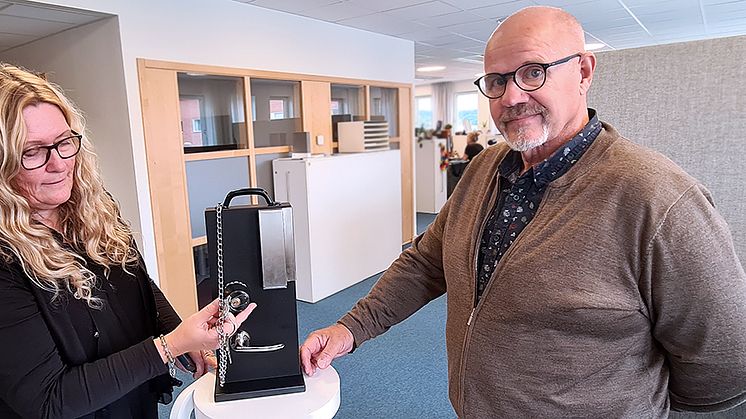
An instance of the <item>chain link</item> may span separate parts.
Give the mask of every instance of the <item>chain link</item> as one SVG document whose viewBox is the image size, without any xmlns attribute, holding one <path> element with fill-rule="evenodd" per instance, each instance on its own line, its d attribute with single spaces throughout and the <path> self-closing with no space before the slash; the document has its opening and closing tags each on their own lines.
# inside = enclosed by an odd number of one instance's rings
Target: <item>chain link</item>
<svg viewBox="0 0 746 419">
<path fill-rule="evenodd" d="M 223 205 L 219 202 L 216 208 L 217 240 L 217 268 L 218 296 L 220 305 L 218 323 L 216 327 L 219 337 L 219 352 L 218 369 L 219 383 L 220 387 L 224 386 L 228 363 L 233 363 L 230 356 L 229 337 L 223 328 L 229 308 L 228 299 L 224 297 L 225 292 L 224 279 L 223 231 L 222 220 Z"/>
</svg>

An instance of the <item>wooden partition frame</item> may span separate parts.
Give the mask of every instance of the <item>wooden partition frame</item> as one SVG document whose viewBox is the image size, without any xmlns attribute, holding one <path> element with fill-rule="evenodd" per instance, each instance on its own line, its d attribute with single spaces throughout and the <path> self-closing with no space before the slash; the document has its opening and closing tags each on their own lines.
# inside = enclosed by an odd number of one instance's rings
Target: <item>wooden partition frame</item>
<svg viewBox="0 0 746 419">
<path fill-rule="evenodd" d="M 399 144 L 402 164 L 402 243 L 409 243 L 415 235 L 413 176 L 413 157 L 412 84 L 265 71 L 171 62 L 157 60 L 137 59 L 144 132 L 160 286 L 181 316 L 186 316 L 196 311 L 197 301 L 193 254 L 193 247 L 206 244 L 206 237 L 191 238 L 185 162 L 232 157 L 246 157 L 249 168 L 249 186 L 257 186 L 256 156 L 261 154 L 290 152 L 290 147 L 255 147 L 252 120 L 250 78 L 300 81 L 301 85 L 301 112 L 304 130 L 312 135 L 312 152 L 332 154 L 333 148 L 331 118 L 331 83 L 364 86 L 364 107 L 366 118 L 370 119 L 370 86 L 398 89 L 399 135 L 390 141 Z M 243 77 L 244 101 L 246 124 L 246 147 L 235 150 L 188 154 L 184 154 L 179 124 L 180 118 L 177 72 L 190 72 L 224 76 Z M 323 136 L 324 144 L 317 144 L 318 136 Z"/>
<path fill-rule="evenodd" d="M 138 67 L 144 131 L 151 201 L 160 287 L 181 317 L 194 313 L 197 307 L 196 285 L 184 286 L 184 281 L 191 278 L 191 284 L 195 284 L 195 279 L 186 180 L 185 164 L 180 126 L 178 90 L 176 72 L 157 68 L 149 68 L 138 60 Z"/>
</svg>

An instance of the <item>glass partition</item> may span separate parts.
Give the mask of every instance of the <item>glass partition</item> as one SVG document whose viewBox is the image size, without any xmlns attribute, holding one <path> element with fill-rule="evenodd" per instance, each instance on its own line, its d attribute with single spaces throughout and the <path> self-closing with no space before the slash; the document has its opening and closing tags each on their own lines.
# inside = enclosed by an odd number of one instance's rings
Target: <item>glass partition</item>
<svg viewBox="0 0 746 419">
<path fill-rule="evenodd" d="M 302 129 L 300 102 L 300 82 L 292 81 L 257 79 L 252 78 L 250 82 L 252 99 L 253 127 L 254 143 L 255 147 L 289 146 L 293 144 L 293 140 Z"/>
<path fill-rule="evenodd" d="M 338 122 L 344 122 L 364 120 L 365 118 L 364 99 L 365 101 L 364 87 L 357 85 L 331 84 L 331 107 L 332 135 L 334 140 L 338 140 L 337 127 Z"/>
<path fill-rule="evenodd" d="M 398 137 L 398 89 L 394 88 L 388 88 L 376 87 L 370 86 L 370 104 L 371 120 L 380 120 L 387 121 L 389 126 L 389 137 Z"/>
<path fill-rule="evenodd" d="M 188 73 L 177 73 L 177 77 L 179 97 L 181 130 L 184 148 L 186 153 L 245 148 L 247 144 L 247 133 L 245 120 L 243 79 L 239 77 L 218 76 Z"/>
<path fill-rule="evenodd" d="M 228 192 L 237 189 L 249 187 L 249 163 L 246 157 L 231 158 L 191 161 L 186 161 L 186 168 L 187 188 L 192 238 L 197 238 L 206 235 L 204 212 L 206 208 L 215 207 L 217 203 L 223 201 Z M 246 204 L 250 202 L 248 197 L 237 197 L 231 204 Z"/>
</svg>

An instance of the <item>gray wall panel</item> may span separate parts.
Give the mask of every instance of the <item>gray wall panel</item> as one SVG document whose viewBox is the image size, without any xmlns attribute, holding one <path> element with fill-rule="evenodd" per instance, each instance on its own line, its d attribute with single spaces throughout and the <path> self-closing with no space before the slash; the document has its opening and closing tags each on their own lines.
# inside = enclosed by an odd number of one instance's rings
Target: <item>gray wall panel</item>
<svg viewBox="0 0 746 419">
<path fill-rule="evenodd" d="M 600 53 L 589 101 L 590 106 L 598 110 L 601 120 L 610 123 L 629 139 L 663 153 L 705 184 L 712 193 L 717 207 L 730 226 L 741 262 L 746 263 L 746 67 L 746 36 L 742 36 Z"/>
</svg>

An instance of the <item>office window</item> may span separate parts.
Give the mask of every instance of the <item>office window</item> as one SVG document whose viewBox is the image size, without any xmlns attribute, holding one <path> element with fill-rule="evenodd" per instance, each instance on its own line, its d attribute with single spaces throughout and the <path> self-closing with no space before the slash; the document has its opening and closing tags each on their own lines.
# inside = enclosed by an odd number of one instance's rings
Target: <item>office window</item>
<svg viewBox="0 0 746 419">
<path fill-rule="evenodd" d="M 345 108 L 346 108 L 345 104 L 344 99 L 340 98 L 332 98 L 331 103 L 331 114 L 334 115 L 339 115 L 345 113 Z"/>
<path fill-rule="evenodd" d="M 478 128 L 478 97 L 477 92 L 462 92 L 456 94 L 455 123 L 453 124 L 456 131 L 470 131 Z"/>
<path fill-rule="evenodd" d="M 243 101 L 244 97 L 243 78 L 212 75 L 193 75 L 186 73 L 177 73 L 179 98 L 180 124 L 182 128 L 182 139 L 185 152 L 199 152 L 226 149 L 234 149 L 246 144 L 246 127 Z"/>
<path fill-rule="evenodd" d="M 272 97 L 269 101 L 270 113 L 269 120 L 283 119 L 288 118 L 292 112 L 291 105 L 289 98 L 285 97 L 280 98 L 278 97 Z"/>
<path fill-rule="evenodd" d="M 430 129 L 434 128 L 432 117 L 432 96 L 420 96 L 415 98 L 415 108 L 416 111 L 415 116 L 415 126 L 419 128 Z"/>
<path fill-rule="evenodd" d="M 273 80 L 252 78 L 250 82 L 252 97 L 253 129 L 255 147 L 270 147 L 291 145 L 296 135 L 303 135 L 300 111 L 300 82 L 288 80 Z"/>
</svg>

